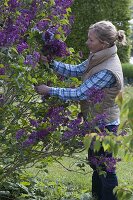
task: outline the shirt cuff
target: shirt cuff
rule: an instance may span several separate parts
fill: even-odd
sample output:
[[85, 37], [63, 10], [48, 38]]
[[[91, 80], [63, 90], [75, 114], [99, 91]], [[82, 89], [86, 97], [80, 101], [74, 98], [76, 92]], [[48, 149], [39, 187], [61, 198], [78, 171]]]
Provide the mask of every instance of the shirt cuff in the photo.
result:
[[53, 96], [58, 94], [59, 88], [50, 87], [50, 88], [49, 92], [50, 96]]

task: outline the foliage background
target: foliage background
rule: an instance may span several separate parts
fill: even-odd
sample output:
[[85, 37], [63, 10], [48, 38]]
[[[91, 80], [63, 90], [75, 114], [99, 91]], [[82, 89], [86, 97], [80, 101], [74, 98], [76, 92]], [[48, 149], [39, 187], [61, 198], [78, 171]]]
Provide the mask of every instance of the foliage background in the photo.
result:
[[[127, 38], [129, 38], [130, 34], [130, 29], [128, 21], [129, 20], [131, 19], [131, 11], [129, 8], [131, 4], [131, 0], [114, 0], [116, 1], [108, 0], [109, 1], [103, 0], [104, 1], [96, 0], [93, 1], [89, 0], [82, 0], [82, 4], [80, 0], [75, 0], [73, 6], [72, 5], [72, 10], [75, 16], [75, 22], [73, 26], [72, 31], [70, 35], [67, 39], [67, 44], [73, 46], [76, 51], [82, 50], [83, 54], [83, 59], [86, 59], [88, 56], [88, 49], [85, 43], [87, 39], [87, 34], [89, 26], [94, 23], [101, 20], [108, 20], [112, 21], [114, 25], [116, 25], [119, 31], [121, 29], [125, 31]], [[122, 63], [128, 62], [130, 57], [130, 51], [131, 47], [130, 42], [129, 40], [129, 45], [124, 47], [119, 46], [118, 53], [120, 57]]]

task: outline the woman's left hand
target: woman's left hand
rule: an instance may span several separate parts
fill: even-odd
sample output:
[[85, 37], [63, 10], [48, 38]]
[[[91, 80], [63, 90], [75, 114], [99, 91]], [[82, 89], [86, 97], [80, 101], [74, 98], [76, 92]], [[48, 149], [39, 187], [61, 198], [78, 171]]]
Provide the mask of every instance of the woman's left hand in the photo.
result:
[[41, 95], [48, 95], [50, 91], [50, 87], [47, 86], [47, 85], [41, 84], [43, 85], [36, 86], [34, 87], [36, 92]]

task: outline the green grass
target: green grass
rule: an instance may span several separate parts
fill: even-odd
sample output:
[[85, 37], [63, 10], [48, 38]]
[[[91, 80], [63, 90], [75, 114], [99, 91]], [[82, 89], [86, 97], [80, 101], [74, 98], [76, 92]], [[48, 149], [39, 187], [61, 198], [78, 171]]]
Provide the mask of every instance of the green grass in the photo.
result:
[[[80, 186], [84, 186], [85, 188], [87, 187], [90, 191], [91, 187], [91, 179], [92, 169], [88, 166], [90, 165], [86, 165], [85, 170], [89, 173], [84, 175], [85, 172], [79, 173], [76, 172], [76, 166], [75, 168], [75, 172], [71, 171], [69, 171], [64, 168], [58, 163], [55, 162], [55, 163], [49, 165], [48, 169], [49, 173], [48, 172], [47, 178], [54, 180], [63, 180], [66, 182], [72, 182]], [[119, 181], [120, 184], [125, 182], [128, 183], [133, 184], [133, 162], [126, 161], [122, 161], [118, 163], [117, 168], [117, 173]], [[69, 158], [65, 158], [62, 160], [62, 164], [69, 169], [69, 165], [75, 161]], [[85, 154], [84, 156], [86, 156]]]
[[[47, 198], [49, 199], [47, 200], [54, 200], [54, 199], [58, 200], [62, 200], [61, 196], [62, 197], [63, 197], [67, 195], [70, 197], [68, 199], [72, 200], [83, 199], [80, 197], [84, 194], [90, 194], [91, 196], [91, 182], [92, 170], [87, 163], [84, 167], [85, 171], [79, 170], [80, 169], [76, 166], [75, 159], [71, 158], [63, 158], [63, 159], [58, 162], [62, 163], [60, 164], [57, 162], [54, 162], [48, 165], [48, 174], [44, 174], [42, 173], [38, 174], [38, 177], [46, 183], [47, 182], [49, 186], [53, 185], [54, 182], [55, 184], [54, 189], [52, 189], [51, 196]], [[129, 185], [133, 185], [133, 162], [129, 161], [122, 161], [118, 163], [117, 168], [117, 173], [119, 184], [120, 185]], [[86, 158], [86, 151], [81, 154], [80, 153], [80, 158]], [[80, 159], [77, 156], [77, 163]], [[73, 171], [69, 171], [65, 168], [67, 168], [70, 170], [75, 170]], [[91, 200], [91, 198], [87, 198], [86, 200]], [[63, 198], [63, 200], [67, 200], [67, 198]], [[60, 193], [60, 195], [58, 194], [56, 193]], [[122, 152], [121, 155], [119, 156], [122, 156]], [[66, 166], [64, 167], [62, 165]]]
[[[54, 181], [58, 179], [59, 180], [68, 183], [72, 183], [79, 186], [80, 187], [89, 191], [91, 190], [91, 185], [89, 183], [91, 182], [91, 178], [92, 170], [86, 163], [86, 166], [84, 168], [85, 171], [79, 169], [79, 167], [77, 167], [78, 159], [77, 160], [70, 158], [63, 158], [62, 161], [60, 161], [67, 169], [63, 168], [65, 167], [61, 166], [62, 165], [56, 162], [50, 165], [48, 168], [49, 174], [48, 172], [47, 178], [51, 179], [55, 180]], [[85, 152], [83, 155], [82, 153], [82, 157], [86, 158]], [[72, 171], [70, 171], [66, 170], [68, 169]], [[77, 163], [75, 163], [76, 161]]]

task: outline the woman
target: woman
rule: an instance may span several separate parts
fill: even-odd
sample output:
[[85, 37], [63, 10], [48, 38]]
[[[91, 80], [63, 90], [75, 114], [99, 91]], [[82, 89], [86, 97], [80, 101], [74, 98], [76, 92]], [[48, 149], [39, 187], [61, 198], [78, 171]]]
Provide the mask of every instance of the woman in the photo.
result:
[[[50, 94], [52, 96], [57, 96], [62, 99], [67, 100], [74, 100], [80, 101], [81, 106], [81, 110], [83, 114], [84, 119], [87, 120], [87, 115], [89, 111], [90, 104], [88, 100], [89, 96], [85, 94], [87, 91], [91, 91], [92, 88], [98, 89], [102, 89], [104, 92], [104, 99], [100, 108], [100, 113], [106, 113], [106, 129], [112, 132], [118, 129], [120, 112], [118, 107], [115, 102], [115, 99], [120, 92], [122, 91], [123, 87], [123, 76], [121, 64], [117, 54], [116, 41], [124, 45], [126, 44], [126, 38], [123, 30], [117, 31], [115, 26], [109, 21], [101, 21], [94, 24], [89, 27], [87, 44], [90, 50], [90, 54], [88, 59], [82, 63], [78, 65], [74, 66], [55, 61], [53, 61], [53, 68], [60, 74], [64, 76], [82, 76], [83, 82], [79, 87], [73, 89], [71, 88], [59, 88], [49, 87], [45, 85], [40, 85], [35, 87], [37, 92], [42, 95]], [[100, 175], [99, 174], [96, 168], [96, 166], [90, 163], [90, 165], [94, 170], [92, 178], [92, 193], [94, 197], [99, 200], [115, 200], [117, 199], [113, 192], [114, 187], [118, 185], [117, 177], [116, 176], [115, 171], [106, 173], [106, 176]], [[93, 150], [93, 148], [90, 148], [88, 153], [89, 157], [94, 156], [98, 156], [105, 155], [103, 148], [101, 148], [96, 154]], [[110, 153], [106, 152], [107, 158], [113, 156]], [[92, 104], [91, 105], [91, 110], [94, 110], [95, 114], [97, 114]]]

